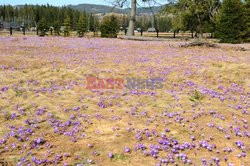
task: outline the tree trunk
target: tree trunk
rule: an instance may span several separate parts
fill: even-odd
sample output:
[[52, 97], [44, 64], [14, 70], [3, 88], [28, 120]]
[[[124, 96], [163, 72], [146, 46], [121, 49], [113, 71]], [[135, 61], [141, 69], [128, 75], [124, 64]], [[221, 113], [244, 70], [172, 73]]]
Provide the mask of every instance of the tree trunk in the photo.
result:
[[199, 30], [198, 35], [198, 39], [201, 41], [203, 37], [202, 27], [201, 18], [200, 20], [200, 15], [198, 15], [198, 25], [199, 23], [198, 28], [198, 32]]
[[136, 0], [131, 0], [131, 10], [130, 17], [129, 26], [127, 34], [127, 36], [134, 36], [135, 23], [136, 19]]

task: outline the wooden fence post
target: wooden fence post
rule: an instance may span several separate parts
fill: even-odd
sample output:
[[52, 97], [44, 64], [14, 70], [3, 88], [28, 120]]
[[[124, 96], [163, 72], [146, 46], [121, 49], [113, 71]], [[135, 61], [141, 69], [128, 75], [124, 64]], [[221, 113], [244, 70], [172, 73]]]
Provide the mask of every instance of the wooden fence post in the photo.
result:
[[10, 35], [12, 35], [13, 34], [12, 30], [13, 30], [11, 26], [10, 27]]

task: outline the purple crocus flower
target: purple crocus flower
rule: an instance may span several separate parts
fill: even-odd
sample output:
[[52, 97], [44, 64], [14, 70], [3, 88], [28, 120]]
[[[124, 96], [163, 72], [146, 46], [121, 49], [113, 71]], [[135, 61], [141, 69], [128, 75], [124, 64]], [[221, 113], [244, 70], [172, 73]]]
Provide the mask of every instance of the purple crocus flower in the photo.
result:
[[107, 107], [103, 102], [99, 102], [98, 105], [99, 107], [103, 108], [107, 108]]
[[3, 86], [5, 87], [1, 88], [1, 91], [6, 92], [4, 91], [8, 91], [9, 87], [7, 86]]
[[109, 158], [113, 158], [113, 156], [114, 156], [112, 152], [109, 152], [108, 155]]
[[125, 147], [124, 151], [126, 152], [124, 153], [131, 153], [131, 149], [129, 147]]

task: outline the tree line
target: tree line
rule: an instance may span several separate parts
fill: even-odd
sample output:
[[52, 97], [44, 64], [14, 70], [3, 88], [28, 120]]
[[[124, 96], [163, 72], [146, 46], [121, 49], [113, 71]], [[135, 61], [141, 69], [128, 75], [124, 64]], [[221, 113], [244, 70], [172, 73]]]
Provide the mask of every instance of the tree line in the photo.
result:
[[[145, 31], [150, 27], [154, 27], [161, 32], [171, 31], [175, 34], [181, 31], [191, 32], [192, 36], [202, 38], [204, 33], [210, 33], [212, 38], [219, 38], [221, 42], [240, 43], [238, 42], [250, 41], [249, 37], [250, 31], [250, 0], [171, 0], [161, 12], [155, 15], [149, 16], [135, 16], [137, 1], [133, 0], [131, 3], [131, 14], [127, 16], [116, 15], [115, 17], [101, 19], [89, 13], [84, 12], [72, 9], [68, 7], [56, 7], [48, 5], [26, 5], [17, 7], [9, 6], [0, 6], [0, 20], [10, 22], [16, 22], [21, 23], [27, 27], [37, 27], [41, 36], [44, 36], [49, 30], [53, 30], [54, 34], [58, 35], [62, 32], [64, 36], [69, 36], [69, 32], [72, 30], [77, 32], [81, 38], [87, 31], [91, 31], [95, 32], [100, 30], [106, 33], [110, 31], [117, 33], [122, 26], [124, 31], [128, 26], [128, 35], [133, 35], [134, 29], [139, 28]], [[116, 33], [102, 36], [117, 36]], [[146, 2], [150, 0], [142, 0]]]
[[[250, 0], [165, 0], [170, 3], [168, 3], [163, 11], [158, 15], [157, 19], [158, 23], [154, 21], [154, 23], [158, 29], [169, 29], [168, 26], [172, 28], [170, 28], [174, 33], [174, 35], [180, 31], [190, 31], [191, 33], [197, 37], [202, 38], [203, 33], [211, 33], [211, 37], [219, 38], [221, 42], [239, 43], [240, 42], [249, 41], [250, 28], [249, 27], [250, 22], [249, 17], [250, 12], [249, 7]], [[136, 27], [136, 12], [137, 6], [139, 1], [143, 2], [148, 3], [152, 2], [152, 0], [113, 0], [113, 3], [121, 7], [126, 3], [130, 1], [131, 5], [131, 11], [130, 15], [128, 32], [128, 36], [134, 36], [134, 30]], [[153, 0], [153, 2], [157, 4], [157, 0]]]
[[[82, 33], [81, 30], [88, 31], [86, 30], [95, 31], [96, 27], [97, 18], [93, 15], [91, 13], [87, 13], [83, 11], [79, 11], [65, 6], [61, 7], [56, 7], [48, 4], [46, 5], [25, 5], [21, 6], [1, 5], [0, 8], [0, 22], [4, 22], [13, 23], [24, 26], [27, 28], [36, 27], [38, 28], [40, 34], [43, 35], [52, 27], [56, 34], [59, 34], [62, 25], [67, 31], [68, 30], [79, 31], [81, 37]], [[79, 22], [82, 23], [81, 28], [79, 25]], [[63, 32], [66, 36], [67, 32]], [[87, 26], [83, 29], [82, 27]]]
[[196, 36], [202, 38], [203, 33], [211, 33], [211, 37], [219, 38], [221, 42], [240, 43], [238, 42], [249, 41], [249, 35], [250, 31], [249, 26], [250, 20], [250, 9], [249, 11], [250, 0], [213, 0], [179, 0], [169, 5], [162, 11], [161, 15], [167, 15], [171, 20], [172, 28], [174, 32], [183, 31], [189, 31]]

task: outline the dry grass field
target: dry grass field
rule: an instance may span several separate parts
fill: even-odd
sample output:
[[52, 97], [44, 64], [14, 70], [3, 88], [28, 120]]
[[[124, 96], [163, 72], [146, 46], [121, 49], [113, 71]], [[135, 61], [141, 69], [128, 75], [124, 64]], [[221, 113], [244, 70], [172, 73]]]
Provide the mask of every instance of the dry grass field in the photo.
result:
[[[191, 33], [185, 32], [181, 32], [183, 33], [176, 33], [176, 39], [190, 39], [191, 37]], [[173, 38], [173, 33], [169, 32], [159, 32], [159, 38]], [[143, 32], [143, 36], [146, 37], [157, 37], [157, 33], [155, 32], [145, 32], [147, 31]], [[99, 38], [101, 35], [100, 31], [95, 34], [93, 32], [89, 32], [85, 35], [88, 37], [98, 36]], [[0, 35], [3, 36], [8, 36], [10, 32], [7, 30], [0, 30]], [[13, 31], [13, 36], [23, 36], [23, 32], [21, 31]], [[26, 35], [31, 36], [36, 36], [36, 32], [34, 31], [26, 31]], [[70, 34], [71, 37], [77, 37], [77, 32], [75, 31], [71, 31]], [[210, 38], [210, 34], [203, 33], [203, 37], [208, 38]], [[123, 36], [125, 32], [124, 31], [120, 31], [118, 35], [121, 36]], [[135, 36], [141, 36], [141, 33], [139, 32], [135, 32]], [[50, 36], [51, 36], [49, 31], [48, 33], [47, 31], [47, 35]], [[60, 34], [63, 35], [63, 33]]]
[[[219, 165], [250, 166], [250, 132], [249, 128], [250, 114], [250, 55], [249, 51], [240, 51], [237, 47], [250, 48], [249, 44], [238, 45], [220, 44], [218, 48], [195, 47], [187, 48], [178, 47], [183, 42], [157, 41], [131, 41], [115, 39], [89, 38], [77, 38], [22, 36], [0, 36], [0, 165], [71, 165], [126, 166], [183, 165]], [[87, 89], [87, 77], [95, 77], [100, 79], [117, 78], [126, 80], [122, 89]], [[163, 80], [163, 89], [128, 90], [126, 78], [133, 78], [144, 79], [159, 78]]]

